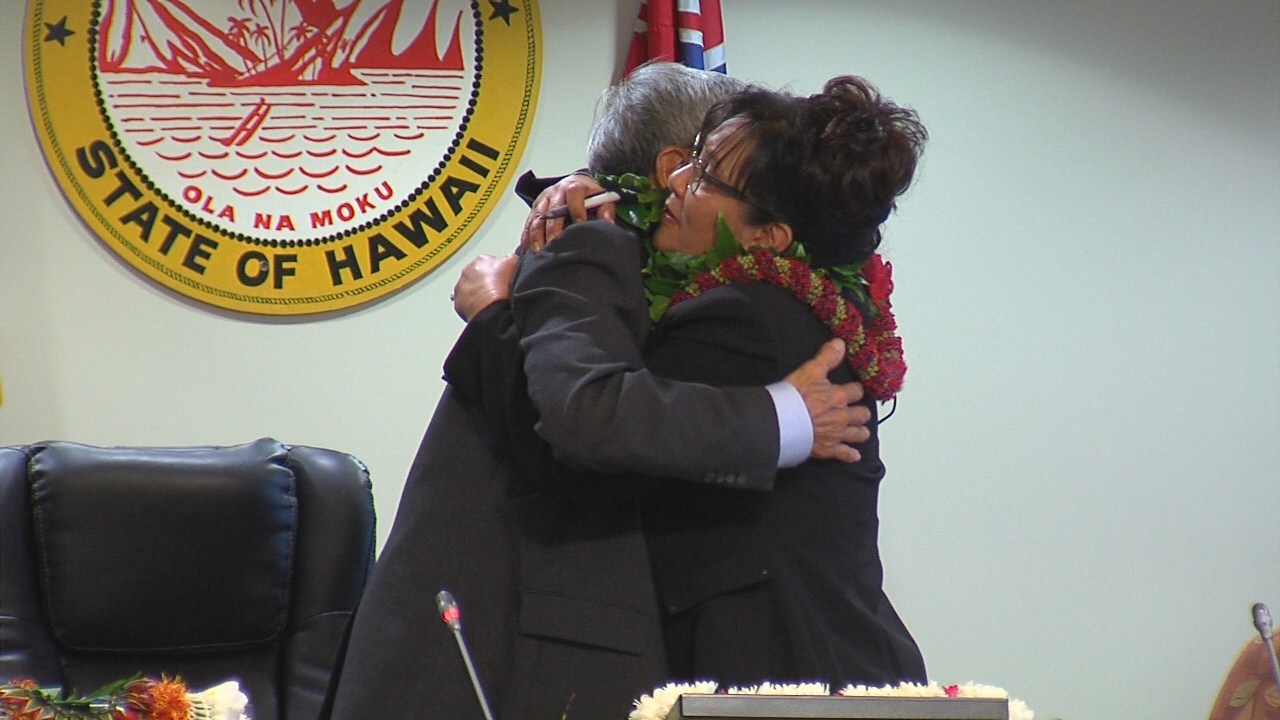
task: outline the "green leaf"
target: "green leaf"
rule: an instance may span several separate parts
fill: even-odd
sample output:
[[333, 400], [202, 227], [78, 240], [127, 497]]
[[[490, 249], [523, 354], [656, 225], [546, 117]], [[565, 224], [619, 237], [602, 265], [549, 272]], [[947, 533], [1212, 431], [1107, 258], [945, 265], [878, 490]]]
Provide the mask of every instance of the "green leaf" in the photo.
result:
[[651, 321], [655, 323], [659, 321], [665, 313], [670, 304], [671, 296], [658, 296], [651, 299], [650, 308], [650, 313]]
[[637, 193], [651, 189], [651, 184], [648, 178], [644, 176], [632, 173], [627, 173], [617, 176], [601, 176], [601, 178], [615, 177], [614, 185], [617, 190], [629, 190]]
[[605, 189], [617, 192], [622, 197], [617, 204], [618, 218], [643, 234], [648, 234], [660, 221], [668, 191], [652, 187], [648, 177], [629, 173], [617, 176], [599, 175], [595, 178]]
[[854, 263], [845, 265], [833, 266], [823, 270], [840, 289], [861, 289], [866, 287], [867, 283], [861, 273], [864, 263]]
[[714, 246], [704, 255], [707, 268], [714, 268], [726, 259], [742, 254], [743, 250], [727, 223], [724, 214], [720, 213], [717, 218]]
[[865, 263], [852, 263], [844, 265], [831, 266], [814, 272], [829, 277], [841, 291], [852, 295], [873, 315], [878, 312], [875, 306], [871, 301], [866, 278], [862, 274], [862, 270]]
[[620, 203], [617, 208], [618, 218], [630, 225], [639, 228], [644, 227], [648, 221], [648, 216], [644, 208], [634, 204], [628, 203]]

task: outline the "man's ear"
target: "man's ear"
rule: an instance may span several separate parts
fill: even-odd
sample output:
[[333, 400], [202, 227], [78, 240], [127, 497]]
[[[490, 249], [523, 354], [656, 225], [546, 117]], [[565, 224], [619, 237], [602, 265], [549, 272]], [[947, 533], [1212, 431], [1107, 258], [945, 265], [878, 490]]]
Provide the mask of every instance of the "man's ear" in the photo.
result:
[[679, 168], [688, 162], [691, 156], [691, 151], [687, 148], [675, 145], [668, 145], [661, 150], [655, 160], [654, 172], [650, 179], [654, 187], [661, 189], [669, 189], [669, 176]]
[[790, 247], [794, 240], [793, 230], [789, 224], [775, 221], [767, 223], [759, 228], [748, 244], [744, 244], [745, 248], [758, 247], [769, 247], [780, 253], [784, 252]]

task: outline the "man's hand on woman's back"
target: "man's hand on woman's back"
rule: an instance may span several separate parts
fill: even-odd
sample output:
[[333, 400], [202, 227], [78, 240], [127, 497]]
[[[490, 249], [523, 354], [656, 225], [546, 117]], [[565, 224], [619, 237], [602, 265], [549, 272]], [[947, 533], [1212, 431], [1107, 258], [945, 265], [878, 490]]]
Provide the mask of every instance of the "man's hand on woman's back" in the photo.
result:
[[848, 463], [857, 462], [862, 457], [853, 446], [867, 440], [871, 436], [867, 424], [870, 420], [870, 410], [860, 403], [863, 398], [863, 387], [857, 383], [837, 385], [830, 382], [827, 374], [845, 360], [845, 346], [842, 340], [834, 339], [824, 344], [817, 354], [786, 377], [786, 381], [799, 390], [809, 412], [813, 425], [814, 441], [811, 457], [817, 459], [832, 459]]

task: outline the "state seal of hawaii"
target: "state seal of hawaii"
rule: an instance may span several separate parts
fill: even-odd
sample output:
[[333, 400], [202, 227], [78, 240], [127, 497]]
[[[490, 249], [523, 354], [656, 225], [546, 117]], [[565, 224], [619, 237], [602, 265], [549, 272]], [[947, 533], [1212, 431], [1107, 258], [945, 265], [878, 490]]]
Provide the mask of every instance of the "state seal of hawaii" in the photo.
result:
[[25, 58], [29, 107], [49, 167], [71, 205], [109, 249], [144, 275], [179, 293], [217, 307], [258, 314], [301, 315], [349, 308], [386, 295], [422, 277], [465, 244], [498, 200], [512, 177], [531, 126], [540, 75], [540, 19], [534, 0], [32, 0], [27, 10]]

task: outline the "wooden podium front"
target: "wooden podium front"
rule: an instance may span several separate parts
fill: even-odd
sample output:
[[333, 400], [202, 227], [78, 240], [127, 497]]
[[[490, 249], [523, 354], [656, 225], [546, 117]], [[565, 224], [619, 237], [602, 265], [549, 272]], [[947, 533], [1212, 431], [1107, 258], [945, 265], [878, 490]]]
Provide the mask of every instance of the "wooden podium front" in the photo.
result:
[[680, 697], [668, 715], [667, 720], [952, 720], [1008, 720], [1008, 701], [1004, 699], [927, 697], [923, 698], [871, 697], [738, 695], [726, 694], [707, 695], [685, 694]]

